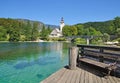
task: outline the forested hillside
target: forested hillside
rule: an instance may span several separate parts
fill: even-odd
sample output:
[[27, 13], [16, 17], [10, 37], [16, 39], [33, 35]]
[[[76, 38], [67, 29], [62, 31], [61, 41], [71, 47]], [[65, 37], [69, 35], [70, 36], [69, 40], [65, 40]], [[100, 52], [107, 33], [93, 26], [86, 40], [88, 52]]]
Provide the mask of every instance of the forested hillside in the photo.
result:
[[101, 22], [92, 22], [82, 23], [76, 24], [71, 26], [67, 25], [63, 28], [63, 32], [64, 36], [68, 36], [81, 35], [87, 35], [92, 36], [93, 35], [97, 36], [102, 35], [108, 36], [113, 35], [117, 37], [115, 38], [119, 38], [120, 36], [120, 17], [116, 17], [112, 20]]
[[[43, 36], [42, 34], [44, 33], [45, 34], [44, 36], [47, 36], [50, 32], [50, 28], [48, 25], [47, 29], [44, 24], [42, 22], [34, 21], [27, 20], [23, 19], [18, 19], [4, 18], [0, 18], [0, 41], [15, 41], [13, 42], [18, 41], [37, 41], [35, 40], [39, 39], [40, 36]], [[41, 33], [42, 31], [43, 33]]]

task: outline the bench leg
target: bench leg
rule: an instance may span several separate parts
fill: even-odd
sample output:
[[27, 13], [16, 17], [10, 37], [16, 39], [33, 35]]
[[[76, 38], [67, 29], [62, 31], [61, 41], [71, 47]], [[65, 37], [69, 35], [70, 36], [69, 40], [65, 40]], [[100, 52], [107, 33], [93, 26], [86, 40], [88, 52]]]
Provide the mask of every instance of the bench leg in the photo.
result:
[[111, 72], [111, 70], [108, 70], [108, 72], [107, 76], [109, 76]]
[[108, 76], [110, 76], [111, 70], [108, 70], [106, 76], [105, 77], [107, 80]]

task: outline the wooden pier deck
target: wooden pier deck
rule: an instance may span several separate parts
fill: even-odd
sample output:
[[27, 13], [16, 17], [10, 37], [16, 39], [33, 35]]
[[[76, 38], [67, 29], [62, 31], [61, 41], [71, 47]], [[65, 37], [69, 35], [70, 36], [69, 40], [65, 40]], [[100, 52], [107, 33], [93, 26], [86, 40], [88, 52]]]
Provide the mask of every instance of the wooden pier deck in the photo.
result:
[[77, 67], [77, 69], [75, 70], [71, 70], [67, 68], [63, 68], [58, 71], [47, 78], [41, 82], [39, 83], [120, 83], [120, 79], [119, 77], [111, 76], [107, 76], [107, 78], [102, 75], [104, 74], [102, 74], [98, 71], [93, 69], [93, 68], [84, 67], [80, 66], [82, 67]]
[[[116, 71], [118, 70], [120, 71], [120, 65], [119, 67], [120, 61], [120, 56], [119, 51], [120, 53], [120, 48], [112, 47], [99, 46], [83, 45], [76, 45], [79, 47], [79, 51], [77, 47], [71, 47], [69, 50], [69, 70], [68, 67], [65, 67], [61, 69], [47, 78], [41, 82], [39, 83], [120, 83], [120, 72], [118, 72]], [[107, 70], [107, 73], [102, 71]], [[110, 63], [104, 63], [106, 61]], [[110, 75], [112, 74], [114, 74], [114, 76]], [[78, 65], [77, 67], [75, 66]], [[111, 52], [112, 50], [112, 54]], [[112, 72], [113, 70], [113, 73]]]

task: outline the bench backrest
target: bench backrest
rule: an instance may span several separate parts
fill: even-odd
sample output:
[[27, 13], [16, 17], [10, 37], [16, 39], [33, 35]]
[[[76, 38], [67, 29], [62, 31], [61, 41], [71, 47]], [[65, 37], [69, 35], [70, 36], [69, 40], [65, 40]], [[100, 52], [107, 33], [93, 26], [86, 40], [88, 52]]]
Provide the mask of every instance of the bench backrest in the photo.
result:
[[98, 59], [98, 61], [105, 62], [103, 61], [116, 62], [119, 64], [120, 64], [120, 48], [116, 47], [111, 47], [103, 46], [99, 46], [85, 45], [78, 45], [76, 46], [80, 48], [79, 52], [80, 56], [85, 56], [92, 57]]

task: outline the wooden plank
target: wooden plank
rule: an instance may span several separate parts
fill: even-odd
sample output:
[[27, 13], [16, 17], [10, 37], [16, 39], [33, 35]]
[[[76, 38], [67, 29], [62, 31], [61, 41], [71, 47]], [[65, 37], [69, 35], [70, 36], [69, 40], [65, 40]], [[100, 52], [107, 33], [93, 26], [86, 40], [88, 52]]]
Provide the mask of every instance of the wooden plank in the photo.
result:
[[66, 69], [63, 75], [59, 80], [57, 83], [65, 83], [69, 75], [69, 71], [71, 70]]
[[86, 58], [80, 58], [79, 60], [83, 62], [85, 62], [89, 64], [94, 64], [92, 65], [98, 66], [104, 68], [110, 65], [103, 63], [96, 61]]
[[94, 74], [92, 75], [93, 83], [97, 83], [96, 76]]
[[97, 71], [93, 71], [94, 73], [94, 79], [95, 83], [101, 83], [100, 78], [99, 80], [98, 72]]
[[88, 83], [89, 75], [87, 71], [86, 70], [84, 74], [85, 82], [86, 83]]
[[87, 74], [89, 75], [89, 83], [93, 83], [93, 82], [92, 74], [91, 73]]
[[107, 83], [112, 83], [110, 79], [109, 80], [109, 76], [105, 76], [105, 77]]
[[95, 70], [92, 70], [92, 75], [93, 83], [97, 83], [96, 72]]
[[[66, 82], [64, 83], [67, 83], [71, 81], [72, 77], [73, 76], [71, 71], [75, 71], [73, 70], [69, 70], [69, 71]], [[69, 78], [71, 79], [68, 79]]]
[[119, 83], [120, 81], [120, 77], [116, 77], [116, 79]]
[[78, 74], [77, 72], [76, 82], [74, 83], [80, 83], [80, 77], [81, 73], [82, 73], [80, 68], [77, 68], [77, 70]]
[[84, 73], [85, 73], [83, 69], [81, 69], [81, 74], [80, 79], [80, 83], [84, 83], [85, 79]]
[[52, 79], [53, 82], [51, 83], [55, 82], [55, 83], [63, 76], [66, 71], [66, 68], [65, 70], [60, 72], [57, 74], [56, 73], [56, 77], [55, 75], [53, 81]]
[[77, 70], [75, 70], [70, 72], [73, 72], [72, 78], [70, 83], [75, 83], [76, 82]]
[[87, 50], [86, 51], [85, 49], [84, 54], [88, 56], [92, 56], [97, 57], [102, 56], [106, 59], [116, 60], [116, 59], [120, 57], [120, 56], [117, 55], [119, 54], [111, 53], [104, 53], [106, 52], [103, 53], [95, 51]]
[[53, 81], [58, 81], [64, 74], [66, 72], [66, 68], [65, 68], [58, 73], [56, 73], [51, 81], [53, 83], [52, 81], [55, 80]]
[[119, 78], [112, 76], [112, 77], [115, 82], [116, 83], [120, 83], [120, 78]]
[[99, 82], [96, 83], [102, 83], [102, 80], [100, 76], [95, 76], [97, 77], [97, 81]]
[[55, 77], [56, 79], [56, 80], [60, 78], [63, 74], [65, 72], [65, 68], [63, 68], [58, 71], [54, 73], [50, 76], [41, 82], [39, 83], [49, 83], [54, 80]]
[[100, 52], [94, 51], [90, 51], [86, 50], [84, 51], [85, 53], [83, 54], [88, 55], [98, 57], [99, 57], [98, 53]]
[[116, 51], [120, 51], [120, 47], [107, 46], [101, 46], [89, 45], [77, 45], [77, 47], [79, 47], [90, 48], [99, 49], [103, 49]]
[[107, 82], [106, 78], [102, 77], [101, 78], [102, 83], [107, 83]]
[[69, 76], [67, 81], [66, 82], [66, 83], [70, 83], [73, 75], [72, 69], [70, 72], [69, 70]]
[[112, 76], [108, 76], [108, 78], [111, 82], [112, 83], [117, 83], [115, 79], [114, 80]]
[[98, 76], [95, 76], [95, 77], [94, 81], [96, 78], [97, 83], [101, 83]]

